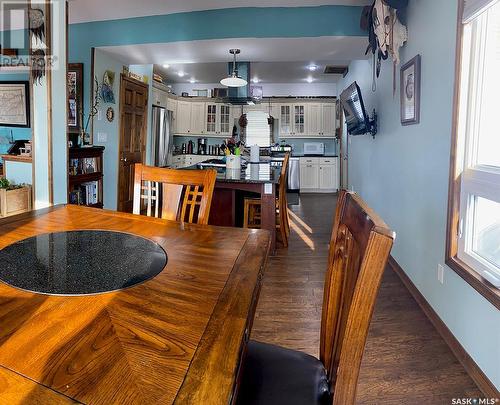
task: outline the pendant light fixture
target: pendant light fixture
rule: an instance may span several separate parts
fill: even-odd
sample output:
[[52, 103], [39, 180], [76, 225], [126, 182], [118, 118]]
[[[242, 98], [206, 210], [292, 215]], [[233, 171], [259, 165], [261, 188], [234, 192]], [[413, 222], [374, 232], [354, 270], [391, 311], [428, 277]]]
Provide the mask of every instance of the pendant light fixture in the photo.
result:
[[221, 80], [220, 83], [225, 86], [230, 87], [242, 87], [247, 85], [248, 83], [246, 80], [238, 76], [238, 72], [236, 68], [236, 55], [241, 53], [240, 49], [230, 49], [229, 51], [233, 56], [233, 69], [231, 74], [227, 77]]

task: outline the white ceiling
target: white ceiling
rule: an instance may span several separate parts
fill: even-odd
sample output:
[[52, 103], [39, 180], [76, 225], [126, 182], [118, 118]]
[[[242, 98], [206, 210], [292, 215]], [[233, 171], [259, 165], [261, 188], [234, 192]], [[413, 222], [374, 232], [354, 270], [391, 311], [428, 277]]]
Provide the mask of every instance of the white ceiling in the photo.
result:
[[[241, 48], [238, 60], [252, 62], [252, 74], [267, 83], [302, 82], [310, 75], [316, 82], [335, 82], [339, 76], [322, 75], [325, 64], [346, 65], [352, 60], [365, 58], [364, 52], [367, 40], [363, 37], [316, 37], [314, 38], [244, 38], [192, 41], [168, 43], [131, 45], [99, 48], [125, 64], [155, 64], [166, 75], [169, 82], [188, 82], [192, 77], [198, 82], [210, 83], [219, 81], [221, 77], [227, 74], [227, 63], [233, 59], [228, 50], [232, 48]], [[311, 63], [319, 66], [316, 72], [310, 72], [307, 68]], [[181, 78], [176, 74], [181, 70], [186, 74]], [[171, 65], [170, 69], [162, 69], [163, 64]]]
[[[308, 69], [310, 63], [300, 62], [252, 62], [250, 67], [251, 79], [257, 79], [256, 83], [295, 83], [311, 81], [317, 83], [335, 83], [343, 76], [323, 73], [327, 62], [313, 62], [317, 69], [313, 72]], [[228, 75], [228, 66], [226, 62], [214, 63], [178, 64], [171, 65], [166, 69], [159, 65], [155, 67], [155, 72], [160, 74], [167, 83], [187, 83], [193, 80], [197, 83], [217, 83], [224, 77]], [[179, 77], [178, 72], [184, 73], [184, 77]], [[348, 65], [347, 61], [342, 65]]]
[[357, 6], [371, 4], [371, 0], [139, 0], [70, 0], [69, 13], [70, 23], [78, 23], [92, 21], [97, 21], [155, 15], [160, 15], [183, 12], [217, 9], [243, 7], [285, 7], [331, 5], [344, 5]]

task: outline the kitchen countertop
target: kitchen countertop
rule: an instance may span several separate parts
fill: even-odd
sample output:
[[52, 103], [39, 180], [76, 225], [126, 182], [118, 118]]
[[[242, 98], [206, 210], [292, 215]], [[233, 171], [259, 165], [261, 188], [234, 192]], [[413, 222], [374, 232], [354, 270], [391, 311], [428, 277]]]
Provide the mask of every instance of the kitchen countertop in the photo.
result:
[[[204, 167], [207, 169], [213, 169], [217, 170], [217, 182], [249, 183], [271, 183], [278, 184], [279, 182], [280, 172], [281, 168], [277, 166], [273, 166], [270, 161], [265, 161], [258, 163], [248, 163], [246, 167], [241, 170], [227, 170], [226, 168]], [[182, 170], [192, 170], [201, 168], [197, 165], [194, 165], [180, 169]]]
[[291, 157], [312, 157], [329, 158], [334, 158], [339, 156], [335, 154], [313, 155], [310, 155], [298, 154], [293, 153]]

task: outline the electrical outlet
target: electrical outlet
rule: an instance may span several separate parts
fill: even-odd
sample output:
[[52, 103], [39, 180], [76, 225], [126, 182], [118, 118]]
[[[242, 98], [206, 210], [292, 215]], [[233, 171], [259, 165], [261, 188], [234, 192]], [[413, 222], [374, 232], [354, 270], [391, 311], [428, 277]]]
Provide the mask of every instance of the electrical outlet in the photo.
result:
[[98, 135], [98, 142], [103, 143], [107, 142], [107, 133], [99, 132]]
[[100, 121], [102, 120], [102, 111], [99, 109], [97, 113], [97, 120]]
[[444, 284], [444, 269], [443, 265], [439, 264], [438, 265], [437, 275], [438, 281], [442, 284]]

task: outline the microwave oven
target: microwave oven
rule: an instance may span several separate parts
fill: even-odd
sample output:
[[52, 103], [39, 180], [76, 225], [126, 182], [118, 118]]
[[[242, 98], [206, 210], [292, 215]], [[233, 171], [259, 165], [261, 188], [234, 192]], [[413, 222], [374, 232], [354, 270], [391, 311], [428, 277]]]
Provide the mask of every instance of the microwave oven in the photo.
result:
[[304, 142], [304, 147], [303, 152], [304, 150], [304, 155], [324, 155], [325, 151], [325, 147], [324, 143], [320, 142], [306, 142], [305, 144]]

